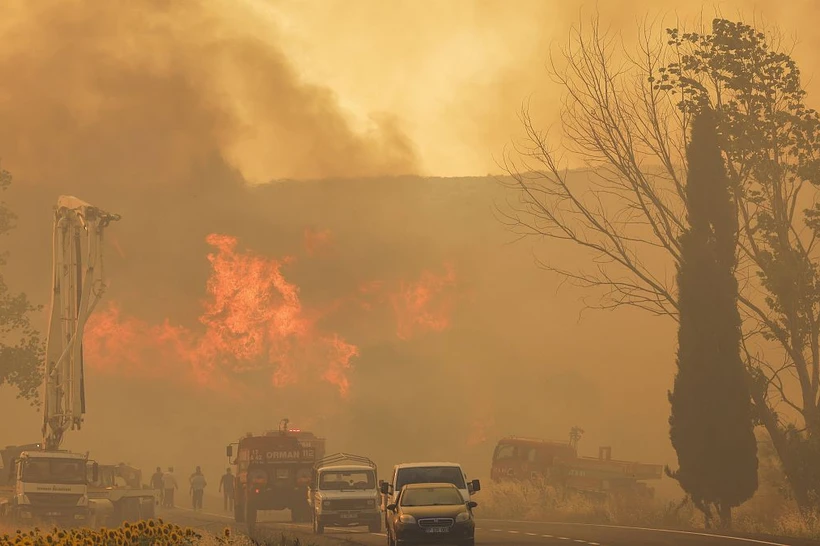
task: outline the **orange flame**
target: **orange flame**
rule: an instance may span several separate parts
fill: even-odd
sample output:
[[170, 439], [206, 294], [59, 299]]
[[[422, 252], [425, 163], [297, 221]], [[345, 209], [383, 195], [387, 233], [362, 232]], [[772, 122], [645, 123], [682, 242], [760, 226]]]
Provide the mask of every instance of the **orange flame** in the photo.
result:
[[[84, 347], [89, 366], [102, 371], [130, 376], [175, 376], [180, 380], [235, 393], [243, 389], [241, 377], [248, 374], [269, 373], [272, 386], [281, 387], [307, 381], [322, 381], [334, 386], [343, 398], [348, 395], [351, 387], [349, 376], [353, 359], [359, 355], [358, 347], [348, 342], [338, 333], [320, 331], [317, 322], [328, 311], [304, 310], [297, 286], [284, 278], [282, 267], [294, 261], [292, 257], [276, 260], [237, 250], [238, 242], [235, 237], [212, 233], [205, 240], [215, 250], [207, 256], [211, 266], [211, 274], [206, 285], [207, 295], [197, 329], [173, 325], [167, 320], [155, 326], [123, 315], [115, 302], [93, 314], [86, 327]], [[441, 332], [449, 326], [454, 303], [455, 270], [451, 264], [446, 264], [443, 275], [425, 270], [417, 280], [389, 283], [382, 281], [367, 283], [361, 287], [357, 300], [365, 309], [374, 310], [373, 298], [395, 314], [397, 336], [404, 341], [421, 332]], [[321, 238], [309, 238], [306, 230], [306, 251], [311, 253], [317, 240], [328, 242], [331, 233], [325, 229]]]
[[196, 333], [181, 327], [171, 327], [167, 320], [162, 326], [152, 327], [131, 318], [122, 318], [116, 305], [112, 305], [105, 311], [94, 314], [89, 321], [84, 342], [90, 365], [102, 367], [104, 362], [114, 359], [121, 364], [145, 371], [146, 349], [188, 364], [192, 375], [201, 385], [212, 384], [243, 372], [270, 368], [272, 383], [279, 387], [299, 381], [298, 365], [320, 368], [319, 377], [336, 386], [343, 397], [349, 393], [348, 373], [352, 358], [359, 355], [358, 347], [348, 343], [338, 334], [323, 334], [316, 332], [314, 321], [305, 314], [300, 301], [297, 287], [286, 280], [281, 271], [282, 265], [293, 259], [278, 261], [236, 252], [237, 240], [231, 236], [212, 234], [205, 240], [217, 250], [208, 256], [213, 271], [206, 288], [210, 296], [200, 320], [205, 332]]

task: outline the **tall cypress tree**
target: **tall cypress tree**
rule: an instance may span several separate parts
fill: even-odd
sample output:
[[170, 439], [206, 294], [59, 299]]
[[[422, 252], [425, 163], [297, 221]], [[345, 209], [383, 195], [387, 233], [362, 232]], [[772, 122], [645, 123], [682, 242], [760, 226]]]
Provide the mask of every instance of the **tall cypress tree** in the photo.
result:
[[737, 224], [735, 207], [719, 146], [714, 110], [706, 108], [693, 119], [690, 144], [687, 150], [688, 172], [686, 195], [689, 226], [680, 239], [681, 257], [677, 278], [679, 291], [680, 320], [678, 338], [677, 372], [669, 398], [671, 406], [670, 437], [678, 456], [679, 470], [669, 473], [704, 513], [710, 523], [712, 506], [717, 508], [722, 526], [731, 526], [731, 510], [750, 498], [757, 489], [757, 446], [753, 430], [752, 407], [743, 361], [740, 356], [741, 322], [737, 306], [738, 286], [734, 275]]

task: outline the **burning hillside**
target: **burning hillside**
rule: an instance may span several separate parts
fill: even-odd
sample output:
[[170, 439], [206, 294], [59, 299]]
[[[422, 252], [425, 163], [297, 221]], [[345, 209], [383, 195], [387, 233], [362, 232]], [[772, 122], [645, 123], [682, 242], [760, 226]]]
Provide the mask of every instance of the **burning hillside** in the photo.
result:
[[[213, 250], [207, 257], [211, 268], [197, 327], [178, 325], [169, 319], [154, 325], [123, 313], [116, 301], [91, 316], [84, 341], [88, 365], [97, 371], [134, 377], [168, 377], [209, 388], [240, 393], [259, 383], [250, 384], [242, 379], [263, 372], [269, 375], [269, 384], [278, 387], [323, 381], [334, 385], [342, 397], [348, 396], [351, 385], [349, 374], [360, 349], [338, 332], [324, 327], [322, 323], [330, 314], [343, 310], [350, 314], [360, 310], [366, 315], [356, 318], [379, 328], [372, 315], [389, 303], [395, 325], [394, 334], [404, 341], [417, 334], [443, 331], [450, 323], [454, 303], [455, 269], [448, 264], [443, 275], [424, 270], [416, 281], [401, 280], [393, 284], [383, 281], [368, 282], [361, 288], [361, 296], [340, 294], [324, 307], [306, 308], [301, 301], [299, 287], [287, 279], [283, 269], [296, 261], [296, 257], [268, 258], [240, 250], [237, 237], [212, 233], [206, 239]], [[305, 253], [311, 255], [315, 250], [315, 240], [310, 240]], [[328, 240], [329, 232], [324, 230], [322, 240]]]

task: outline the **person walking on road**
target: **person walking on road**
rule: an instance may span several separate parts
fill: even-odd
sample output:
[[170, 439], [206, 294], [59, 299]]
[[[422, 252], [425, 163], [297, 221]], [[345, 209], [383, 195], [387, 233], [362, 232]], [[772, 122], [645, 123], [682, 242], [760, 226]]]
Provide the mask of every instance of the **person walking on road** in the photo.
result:
[[169, 467], [167, 472], [163, 475], [164, 501], [164, 506], [167, 508], [174, 508], [174, 492], [179, 489], [178, 483], [174, 474], [174, 467]]
[[189, 479], [191, 488], [190, 490], [192, 497], [194, 511], [201, 510], [203, 506], [204, 489], [207, 485], [205, 478], [201, 471], [201, 469], [198, 465], [194, 474], [193, 473]]
[[156, 472], [152, 475], [151, 480], [151, 486], [155, 493], [157, 497], [157, 503], [164, 505], [163, 500], [163, 492], [164, 488], [163, 481], [163, 473], [161, 467], [157, 467]]
[[226, 468], [226, 474], [222, 476], [219, 486], [219, 491], [223, 492], [224, 504], [224, 511], [234, 511], [234, 495], [235, 491], [234, 476], [233, 476], [230, 468]]

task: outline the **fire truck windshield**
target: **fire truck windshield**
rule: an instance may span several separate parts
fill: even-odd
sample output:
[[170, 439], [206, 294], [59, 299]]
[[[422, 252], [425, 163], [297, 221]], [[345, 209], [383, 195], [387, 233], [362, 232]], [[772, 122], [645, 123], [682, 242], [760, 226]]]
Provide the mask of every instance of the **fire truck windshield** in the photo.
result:
[[454, 485], [459, 489], [466, 489], [463, 475], [458, 467], [446, 466], [440, 466], [438, 467], [411, 467], [399, 469], [396, 478], [395, 491], [400, 491], [405, 485], [419, 483], [450, 483]]
[[55, 459], [29, 459], [23, 462], [22, 475], [23, 482], [46, 484], [46, 483], [61, 484], [86, 484], [86, 466], [85, 461], [77, 460]]

